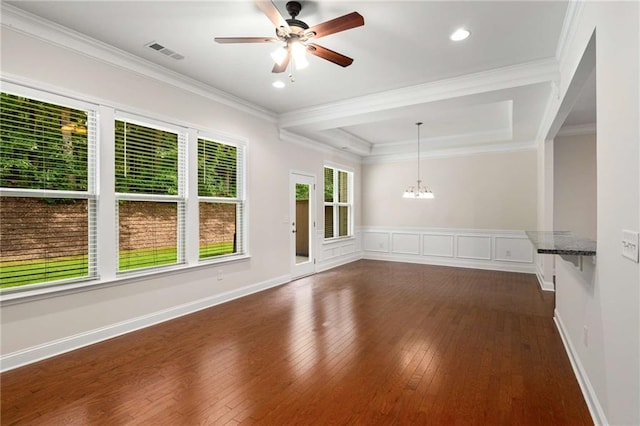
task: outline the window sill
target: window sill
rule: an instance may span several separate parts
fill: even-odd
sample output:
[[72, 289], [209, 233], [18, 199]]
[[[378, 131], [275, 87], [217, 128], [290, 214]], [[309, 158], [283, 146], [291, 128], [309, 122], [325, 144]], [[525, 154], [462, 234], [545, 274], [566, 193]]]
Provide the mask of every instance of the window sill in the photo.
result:
[[329, 239], [324, 239], [322, 243], [324, 245], [330, 245], [347, 242], [351, 241], [355, 241], [355, 236], [351, 235], [352, 236], [337, 237]]
[[127, 284], [138, 281], [177, 274], [199, 269], [249, 260], [252, 257], [248, 254], [245, 255], [221, 259], [211, 259], [200, 261], [199, 263], [190, 265], [176, 265], [156, 270], [137, 273], [133, 272], [121, 274], [110, 280], [102, 280], [98, 278], [92, 280], [71, 282], [64, 284], [54, 284], [48, 285], [44, 283], [35, 288], [22, 291], [16, 291], [0, 294], [0, 307], [46, 299], [78, 293], [107, 288]]

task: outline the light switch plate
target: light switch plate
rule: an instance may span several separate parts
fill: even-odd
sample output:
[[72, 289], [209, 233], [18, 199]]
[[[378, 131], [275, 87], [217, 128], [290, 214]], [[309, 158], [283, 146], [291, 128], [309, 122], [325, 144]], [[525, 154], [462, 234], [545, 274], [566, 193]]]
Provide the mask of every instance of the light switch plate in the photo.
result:
[[637, 232], [626, 230], [622, 230], [622, 255], [627, 258], [637, 263], [639, 262], [639, 233]]

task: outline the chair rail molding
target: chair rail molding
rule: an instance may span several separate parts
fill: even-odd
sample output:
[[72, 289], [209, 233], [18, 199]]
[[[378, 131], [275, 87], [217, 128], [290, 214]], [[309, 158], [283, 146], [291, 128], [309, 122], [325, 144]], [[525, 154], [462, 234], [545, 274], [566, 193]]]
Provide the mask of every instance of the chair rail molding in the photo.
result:
[[520, 230], [455, 229], [449, 228], [366, 227], [361, 227], [360, 232], [360, 240], [364, 259], [383, 260], [438, 265], [535, 274], [534, 250], [524, 231]]

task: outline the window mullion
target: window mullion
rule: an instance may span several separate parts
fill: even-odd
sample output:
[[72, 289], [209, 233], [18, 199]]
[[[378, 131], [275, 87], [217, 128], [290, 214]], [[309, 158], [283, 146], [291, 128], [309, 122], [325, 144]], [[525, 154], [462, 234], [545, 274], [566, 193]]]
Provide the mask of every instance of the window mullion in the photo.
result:
[[192, 128], [187, 131], [186, 155], [185, 168], [186, 166], [185, 195], [185, 260], [187, 264], [194, 265], [198, 263], [199, 249], [199, 210], [198, 187], [198, 132]]
[[102, 280], [112, 280], [116, 278], [117, 268], [117, 252], [113, 249], [117, 247], [117, 227], [115, 185], [115, 152], [114, 121], [115, 117], [113, 108], [101, 106], [98, 110], [100, 121], [98, 140], [98, 149], [97, 180], [96, 187], [98, 198], [96, 220], [99, 225], [97, 231], [97, 271]]

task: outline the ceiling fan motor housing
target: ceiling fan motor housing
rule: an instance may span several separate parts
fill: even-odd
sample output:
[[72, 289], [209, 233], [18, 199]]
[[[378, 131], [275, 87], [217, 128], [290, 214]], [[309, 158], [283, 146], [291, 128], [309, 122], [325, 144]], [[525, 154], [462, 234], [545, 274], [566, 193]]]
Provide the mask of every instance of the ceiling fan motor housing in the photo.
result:
[[287, 11], [293, 20], [299, 14], [302, 8], [302, 4], [296, 1], [289, 1], [285, 6]]
[[296, 19], [296, 17], [300, 12], [302, 8], [301, 2], [293, 1], [289, 1], [286, 5], [287, 11], [291, 17], [290, 19], [286, 19], [286, 21], [289, 26], [294, 34], [302, 35], [300, 34], [309, 28], [308, 24], [300, 20]]

